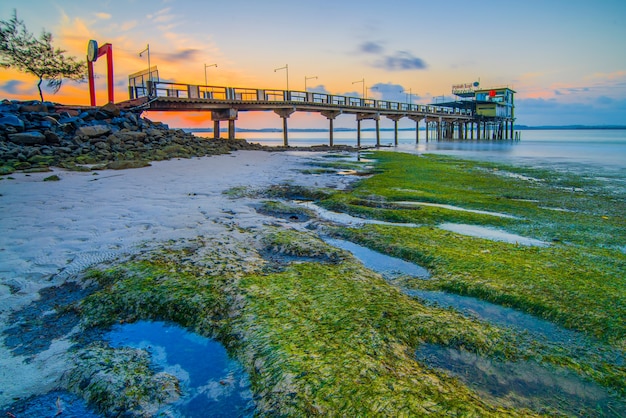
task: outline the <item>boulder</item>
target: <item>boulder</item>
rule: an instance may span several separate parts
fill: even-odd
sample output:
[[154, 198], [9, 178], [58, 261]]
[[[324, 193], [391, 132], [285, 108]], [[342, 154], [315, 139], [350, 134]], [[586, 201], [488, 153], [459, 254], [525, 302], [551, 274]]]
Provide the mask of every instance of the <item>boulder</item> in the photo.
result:
[[24, 122], [14, 114], [8, 114], [6, 115], [2, 115], [0, 118], [0, 129], [10, 126], [15, 128], [19, 131], [23, 131], [24, 129]]
[[116, 117], [120, 115], [120, 109], [113, 103], [109, 103], [105, 105], [101, 107], [100, 107], [99, 111], [100, 111], [106, 114], [111, 117]]
[[144, 132], [132, 131], [120, 131], [114, 134], [116, 138], [117, 138], [122, 142], [131, 142], [144, 141], [147, 136], [148, 135]]
[[93, 138], [105, 135], [111, 133], [111, 127], [104, 125], [96, 125], [92, 126], [83, 126], [77, 129], [76, 134], [80, 136], [84, 136], [89, 138]]
[[46, 137], [43, 133], [36, 131], [31, 131], [29, 132], [25, 132], [10, 134], [8, 135], [8, 139], [12, 142], [18, 144], [27, 145], [46, 144]]
[[19, 107], [19, 111], [23, 113], [29, 113], [36, 112], [47, 113], [48, 111], [48, 107], [43, 103], [33, 103], [31, 104], [23, 104]]

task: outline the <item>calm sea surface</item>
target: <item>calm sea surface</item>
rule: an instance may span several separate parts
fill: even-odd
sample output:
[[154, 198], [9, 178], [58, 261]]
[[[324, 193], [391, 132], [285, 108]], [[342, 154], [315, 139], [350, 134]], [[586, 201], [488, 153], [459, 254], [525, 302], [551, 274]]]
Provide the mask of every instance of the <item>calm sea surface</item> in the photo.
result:
[[[425, 133], [421, 130], [419, 144], [415, 144], [415, 132], [410, 130], [400, 130], [399, 135], [399, 147], [393, 148], [394, 138], [394, 131], [381, 131], [381, 145], [401, 152], [443, 154], [467, 158], [578, 172], [582, 174], [597, 176], [607, 175], [612, 178], [626, 180], [626, 130], [521, 130], [521, 141], [435, 141], [425, 142]], [[328, 144], [328, 132], [289, 132], [289, 145], [294, 146], [306, 146]], [[283, 142], [282, 133], [250, 132], [238, 132], [237, 137], [256, 143], [271, 146], [280, 146]], [[356, 146], [356, 131], [340, 131], [334, 133], [334, 144]], [[376, 146], [375, 131], [361, 131], [361, 146]], [[201, 133], [200, 136], [213, 136], [209, 133]]]

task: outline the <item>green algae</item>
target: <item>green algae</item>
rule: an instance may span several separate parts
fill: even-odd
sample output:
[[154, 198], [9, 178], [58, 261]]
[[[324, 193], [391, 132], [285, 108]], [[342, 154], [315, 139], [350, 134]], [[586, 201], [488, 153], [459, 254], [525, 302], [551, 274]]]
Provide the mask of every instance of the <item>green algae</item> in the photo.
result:
[[261, 414], [288, 416], [348, 414], [408, 416], [453, 412], [458, 414], [488, 416], [529, 416], [528, 411], [514, 411], [486, 403], [463, 385], [418, 363], [414, 358], [414, 349], [423, 341], [499, 356], [511, 357], [520, 354], [508, 332], [470, 320], [454, 312], [422, 305], [362, 266], [347, 254], [326, 244], [313, 234], [272, 228], [252, 238], [258, 251], [309, 257], [317, 261], [291, 262], [278, 271], [264, 269], [264, 262], [250, 254], [236, 265], [230, 257], [244, 249], [218, 239], [149, 254], [109, 269], [92, 271], [87, 279], [100, 283], [101, 289], [85, 299], [79, 309], [85, 327], [105, 327], [114, 323], [150, 319], [169, 320], [221, 341], [235, 358], [239, 359], [249, 372]]
[[[626, 213], [626, 200], [601, 187], [598, 182], [568, 174], [454, 159], [447, 157], [419, 157], [395, 153], [378, 153], [376, 157], [384, 173], [359, 182], [350, 193], [339, 193], [320, 203], [326, 207], [361, 216], [397, 222], [410, 222], [425, 225], [421, 228], [405, 228], [385, 226], [367, 226], [359, 230], [343, 231], [345, 237], [377, 250], [419, 263], [432, 270], [433, 280], [420, 286], [474, 296], [529, 312], [571, 328], [583, 331], [623, 349], [626, 345], [625, 305], [626, 255], [618, 249], [626, 239], [626, 230], [621, 213]], [[433, 227], [442, 222], [463, 223], [501, 228], [527, 236], [556, 243], [546, 248], [529, 248], [464, 236]], [[425, 206], [417, 208], [389, 208], [389, 201], [421, 201], [453, 205], [465, 208], [506, 213], [518, 217], [513, 219]], [[554, 211], [542, 207], [559, 207], [568, 211]], [[503, 171], [515, 173], [516, 177], [500, 175]], [[579, 186], [588, 191], [573, 191], [572, 186]], [[522, 195], [526, 201], [517, 200]]]
[[178, 379], [172, 375], [162, 372], [156, 373], [150, 367], [150, 361], [149, 354], [144, 350], [134, 349], [125, 347], [114, 349], [103, 343], [94, 343], [79, 351], [74, 357], [74, 367], [64, 377], [65, 383], [68, 389], [80, 395], [89, 403], [96, 406], [98, 410], [106, 416], [137, 416], [142, 417], [155, 416], [161, 406], [176, 401], [181, 395]]
[[[351, 193], [337, 193], [322, 203], [326, 208], [381, 220], [435, 225], [442, 222], [468, 223], [501, 227], [519, 234], [532, 236], [540, 240], [566, 242], [578, 245], [622, 246], [626, 227], [621, 214], [626, 212], [626, 199], [607, 189], [603, 183], [569, 173], [563, 173], [484, 162], [460, 160], [443, 156], [417, 156], [399, 153], [379, 152], [375, 156], [378, 162], [375, 168], [384, 173], [359, 181]], [[424, 206], [410, 209], [397, 207], [392, 204], [401, 201], [417, 201], [451, 205], [471, 209], [502, 213], [514, 216], [520, 219], [497, 218], [482, 215]], [[368, 196], [379, 196], [388, 205], [379, 207], [371, 205]]]
[[300, 206], [283, 202], [266, 200], [261, 202], [257, 210], [259, 213], [268, 214], [273, 216], [301, 222], [306, 221], [314, 217], [315, 213], [310, 210]]

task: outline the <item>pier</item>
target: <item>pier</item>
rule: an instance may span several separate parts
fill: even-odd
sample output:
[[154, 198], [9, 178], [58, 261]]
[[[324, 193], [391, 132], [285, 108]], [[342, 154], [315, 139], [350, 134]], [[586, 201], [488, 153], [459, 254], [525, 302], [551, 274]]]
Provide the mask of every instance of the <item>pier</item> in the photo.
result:
[[[282, 119], [284, 146], [289, 146], [288, 129], [288, 119], [295, 112], [316, 112], [329, 121], [329, 145], [334, 146], [333, 125], [336, 117], [343, 114], [354, 115], [357, 127], [357, 147], [361, 147], [361, 122], [365, 120], [374, 120], [376, 129], [376, 145], [380, 147], [380, 117], [386, 117], [394, 122], [394, 144], [398, 145], [398, 121], [405, 117], [415, 122], [415, 142], [420, 143], [420, 121], [424, 122], [425, 141], [448, 139], [474, 139], [474, 133], [477, 139], [492, 137], [496, 139], [508, 139], [508, 129], [498, 131], [497, 127], [503, 125], [498, 121], [478, 116], [473, 109], [451, 106], [413, 104], [359, 97], [353, 97], [304, 91], [248, 88], [186, 84], [178, 83], [146, 80], [146, 72], [129, 76], [129, 92], [130, 100], [120, 103], [122, 107], [156, 111], [203, 111], [210, 112], [210, 119], [213, 123], [213, 131], [216, 138], [220, 136], [220, 122], [228, 122], [228, 138], [235, 139], [235, 124], [241, 111], [272, 111]], [[511, 120], [511, 139], [513, 125]]]

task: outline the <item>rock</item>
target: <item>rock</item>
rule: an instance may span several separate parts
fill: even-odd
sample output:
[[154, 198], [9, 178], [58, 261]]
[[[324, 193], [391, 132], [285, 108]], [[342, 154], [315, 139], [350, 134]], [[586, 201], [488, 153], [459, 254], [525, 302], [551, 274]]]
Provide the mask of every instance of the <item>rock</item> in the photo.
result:
[[40, 132], [36, 131], [29, 132], [25, 132], [10, 134], [8, 136], [9, 140], [14, 143], [26, 145], [42, 144], [46, 143], [46, 138], [44, 134]]
[[114, 134], [114, 135], [119, 141], [124, 142], [133, 142], [142, 141], [147, 138], [147, 134], [145, 132], [131, 131], [120, 131]]
[[109, 103], [103, 106], [98, 110], [106, 114], [110, 117], [115, 117], [119, 116], [121, 112], [119, 108], [113, 103]]
[[48, 111], [48, 107], [43, 103], [34, 103], [32, 104], [24, 104], [20, 106], [19, 107], [19, 111], [23, 113], [28, 112], [32, 113], [33, 112], [47, 113]]
[[9, 115], [3, 115], [0, 119], [0, 128], [4, 127], [9, 126], [16, 128], [19, 132], [24, 130], [24, 122], [15, 115], [11, 114], [7, 114]]
[[44, 132], [45, 137], [48, 144], [56, 144], [60, 143], [60, 137], [54, 132], [49, 130]]
[[83, 126], [77, 129], [77, 135], [83, 136], [91, 138], [102, 136], [111, 133], [111, 128], [106, 125], [95, 125], [93, 126]]
[[108, 169], [120, 170], [125, 169], [136, 168], [140, 168], [150, 166], [151, 164], [145, 161], [135, 160], [122, 160], [120, 161], [113, 161], [107, 164], [106, 167]]

